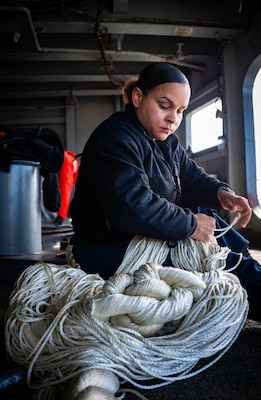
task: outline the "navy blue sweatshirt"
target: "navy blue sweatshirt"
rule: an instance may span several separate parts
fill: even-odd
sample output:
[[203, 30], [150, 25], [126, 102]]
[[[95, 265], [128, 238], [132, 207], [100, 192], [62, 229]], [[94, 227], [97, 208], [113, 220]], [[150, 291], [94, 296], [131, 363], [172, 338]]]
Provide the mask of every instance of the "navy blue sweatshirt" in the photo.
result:
[[128, 104], [124, 112], [117, 112], [101, 123], [92, 134], [87, 142], [83, 151], [74, 197], [71, 204], [70, 213], [75, 234], [71, 240], [71, 244], [98, 244], [115, 243], [125, 239], [130, 239], [135, 235], [170, 241], [175, 241], [189, 237], [196, 230], [196, 218], [190, 209], [193, 205], [220, 210], [220, 204], [217, 199], [217, 190], [225, 184], [210, 176], [191, 159], [187, 155], [175, 134], [170, 135], [165, 141], [156, 141], [146, 132], [137, 119], [135, 111], [132, 105]]

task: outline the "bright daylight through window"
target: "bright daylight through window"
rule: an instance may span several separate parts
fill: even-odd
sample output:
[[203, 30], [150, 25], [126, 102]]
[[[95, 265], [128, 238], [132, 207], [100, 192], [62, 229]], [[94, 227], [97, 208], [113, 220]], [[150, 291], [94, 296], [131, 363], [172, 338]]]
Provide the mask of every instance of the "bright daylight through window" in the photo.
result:
[[257, 194], [260, 203], [261, 201], [261, 163], [260, 159], [261, 153], [261, 117], [260, 113], [261, 93], [261, 68], [255, 78], [253, 89], [253, 102], [254, 124], [255, 140], [256, 162], [256, 174]]
[[205, 106], [191, 113], [191, 122], [190, 128], [191, 136], [191, 140], [190, 144], [192, 152], [195, 153], [218, 145], [222, 145], [223, 141], [223, 131], [222, 108], [222, 103], [220, 99], [215, 99], [210, 103]]

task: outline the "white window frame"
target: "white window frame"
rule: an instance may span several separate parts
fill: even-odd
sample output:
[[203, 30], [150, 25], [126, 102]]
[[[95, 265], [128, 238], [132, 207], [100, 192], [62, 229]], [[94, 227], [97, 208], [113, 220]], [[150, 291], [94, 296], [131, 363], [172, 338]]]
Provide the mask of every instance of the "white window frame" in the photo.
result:
[[260, 199], [258, 195], [257, 188], [256, 158], [256, 152], [255, 135], [254, 124], [253, 101], [253, 87], [256, 76], [258, 72], [261, 67], [261, 53], [252, 63], [247, 72], [243, 84], [243, 100], [244, 122], [245, 148], [246, 176], [247, 195], [251, 206], [258, 217], [261, 218], [261, 212]]

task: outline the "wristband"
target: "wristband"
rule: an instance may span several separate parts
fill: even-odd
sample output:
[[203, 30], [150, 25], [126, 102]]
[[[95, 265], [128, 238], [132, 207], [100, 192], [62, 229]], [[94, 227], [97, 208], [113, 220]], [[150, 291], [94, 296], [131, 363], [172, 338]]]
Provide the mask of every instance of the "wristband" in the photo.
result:
[[225, 190], [227, 192], [235, 194], [234, 190], [233, 190], [228, 186], [221, 186], [218, 190], [219, 193], [221, 190]]
[[231, 188], [227, 186], [222, 186], [224, 187], [219, 188], [219, 190], [224, 190], [231, 193], [235, 194], [235, 193]]

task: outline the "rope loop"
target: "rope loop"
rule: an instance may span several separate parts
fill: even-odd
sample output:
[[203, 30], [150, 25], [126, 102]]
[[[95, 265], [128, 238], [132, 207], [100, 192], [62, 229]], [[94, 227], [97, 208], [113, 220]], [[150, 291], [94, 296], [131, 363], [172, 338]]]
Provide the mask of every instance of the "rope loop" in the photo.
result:
[[178, 268], [185, 269], [188, 271], [207, 272], [211, 270], [224, 270], [226, 266], [226, 261], [228, 254], [232, 251], [227, 247], [223, 247], [219, 246], [214, 236], [210, 242], [206, 243], [189, 238], [182, 240], [178, 241], [175, 248], [171, 249], [170, 253], [172, 262], [174, 266]]
[[101, 320], [110, 322], [114, 327], [126, 327], [137, 331], [145, 337], [150, 336], [163, 327], [167, 322], [179, 320], [189, 312], [193, 304], [203, 293], [207, 286], [202, 279], [191, 272], [173, 268], [166, 268], [154, 263], [147, 263], [134, 272], [134, 275], [126, 274], [118, 274], [113, 276], [104, 284], [103, 288], [96, 298], [92, 300], [92, 315]]

